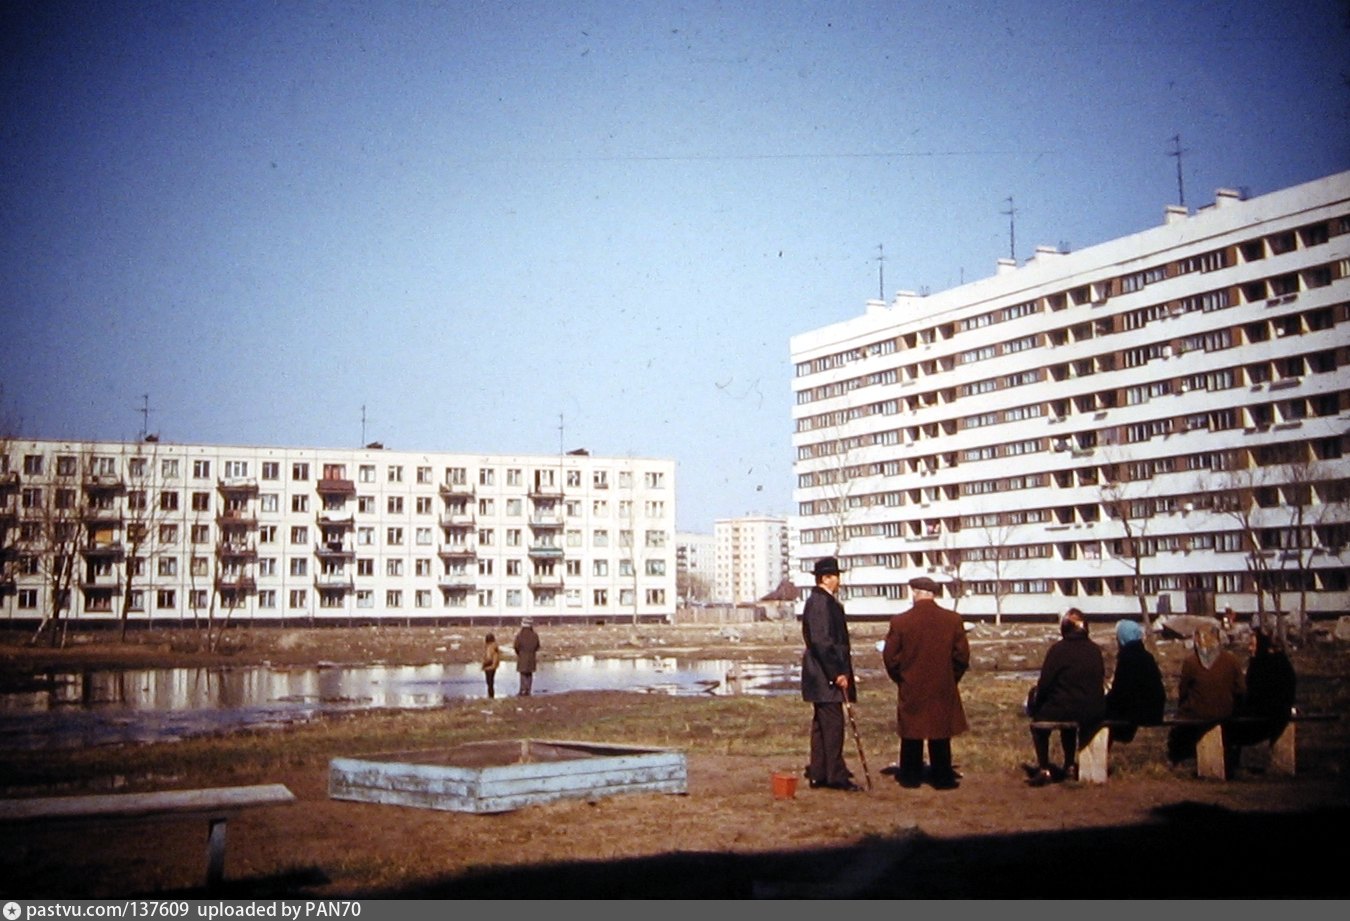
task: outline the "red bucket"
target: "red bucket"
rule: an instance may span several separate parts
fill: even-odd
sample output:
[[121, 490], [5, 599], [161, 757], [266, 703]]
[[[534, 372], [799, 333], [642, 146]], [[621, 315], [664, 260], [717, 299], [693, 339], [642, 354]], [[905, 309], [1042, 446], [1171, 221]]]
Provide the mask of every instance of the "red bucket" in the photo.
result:
[[795, 798], [797, 783], [797, 778], [795, 774], [780, 772], [775, 772], [771, 778], [773, 797], [777, 799], [790, 799]]

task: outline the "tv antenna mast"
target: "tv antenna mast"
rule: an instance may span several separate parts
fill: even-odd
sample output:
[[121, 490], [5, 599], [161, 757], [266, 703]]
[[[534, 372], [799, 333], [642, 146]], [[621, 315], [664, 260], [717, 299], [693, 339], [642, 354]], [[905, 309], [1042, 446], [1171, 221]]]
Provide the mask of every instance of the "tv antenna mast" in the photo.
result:
[[1015, 215], [1017, 211], [1014, 206], [1013, 201], [1013, 197], [1009, 196], [1006, 200], [1008, 207], [1006, 211], [999, 212], [1009, 217], [1010, 251], [1010, 258], [1016, 263], [1015, 246]]
[[142, 415], [142, 425], [138, 437], [138, 441], [144, 441], [148, 435], [148, 418], [151, 412], [148, 394], [142, 394], [142, 405], [136, 410]]
[[877, 244], [878, 256], [876, 261], [878, 262], [878, 275], [879, 279], [878, 300], [885, 301], [884, 286], [884, 248], [883, 244]]
[[1173, 145], [1173, 149], [1166, 152], [1168, 156], [1176, 158], [1176, 167], [1178, 191], [1178, 203], [1183, 206], [1185, 205], [1183, 180], [1182, 157], [1183, 153], [1189, 152], [1181, 147], [1180, 135], [1176, 134], [1170, 139]]

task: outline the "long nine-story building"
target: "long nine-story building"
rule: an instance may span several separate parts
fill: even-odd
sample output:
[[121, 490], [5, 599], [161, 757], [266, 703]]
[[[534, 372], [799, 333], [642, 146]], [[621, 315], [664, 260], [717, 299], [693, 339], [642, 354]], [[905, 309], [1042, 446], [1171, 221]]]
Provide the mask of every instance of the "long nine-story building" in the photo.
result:
[[802, 569], [820, 555], [839, 554], [853, 615], [888, 616], [906, 608], [906, 580], [923, 573], [951, 583], [963, 615], [1045, 616], [1075, 604], [1094, 615], [1138, 614], [1140, 603], [1190, 611], [1278, 609], [1324, 616], [1346, 612], [1350, 418], [1350, 172], [1247, 200], [1229, 189], [1196, 213], [1169, 206], [1164, 225], [1069, 254], [1042, 247], [1023, 267], [1004, 259], [995, 276], [929, 296], [869, 302], [863, 316], [793, 337], [796, 493]]
[[84, 621], [164, 621], [212, 617], [251, 621], [514, 620], [527, 616], [546, 619], [655, 620], [672, 616], [676, 603], [674, 460], [593, 457], [581, 451], [558, 456], [491, 456], [439, 453], [106, 442], [66, 442], [10, 439], [0, 446], [0, 618], [35, 621], [58, 614]]

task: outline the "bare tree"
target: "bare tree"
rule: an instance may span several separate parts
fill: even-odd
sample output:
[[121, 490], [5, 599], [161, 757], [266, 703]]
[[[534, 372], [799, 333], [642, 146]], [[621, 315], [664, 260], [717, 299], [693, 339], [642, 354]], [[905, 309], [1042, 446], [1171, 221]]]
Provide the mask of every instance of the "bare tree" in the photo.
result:
[[1278, 490], [1268, 482], [1268, 472], [1260, 468], [1230, 470], [1222, 480], [1222, 506], [1225, 513], [1237, 524], [1247, 569], [1251, 579], [1256, 601], [1255, 620], [1263, 625], [1266, 621], [1267, 605], [1266, 600], [1269, 595], [1277, 630], [1283, 641], [1284, 621], [1279, 616], [1282, 600], [1280, 579], [1275, 564], [1275, 551], [1264, 546], [1266, 519], [1265, 508], [1278, 505]]
[[1151, 500], [1145, 496], [1131, 496], [1127, 485], [1113, 475], [1119, 472], [1115, 464], [1107, 467], [1110, 474], [1099, 488], [1099, 497], [1105, 514], [1120, 525], [1122, 535], [1117, 544], [1119, 551], [1116, 556], [1123, 559], [1130, 567], [1133, 593], [1137, 600], [1146, 640], [1152, 643], [1152, 628], [1142, 572], [1148, 526], [1154, 510]]
[[128, 461], [128, 486], [126, 496], [125, 552], [123, 597], [120, 615], [119, 641], [125, 642], [129, 621], [146, 563], [143, 552], [160, 520], [159, 505], [153, 501], [150, 489], [158, 470], [158, 447], [156, 442], [138, 442], [134, 453]]
[[76, 454], [60, 454], [54, 460], [54, 469], [34, 484], [23, 486], [24, 526], [20, 533], [27, 545], [24, 549], [35, 559], [46, 590], [46, 603], [42, 618], [33, 637], [35, 642], [46, 634], [50, 646], [65, 645], [66, 625], [63, 615], [73, 610], [73, 590], [81, 539], [81, 525], [79, 503], [79, 475], [82, 451]]

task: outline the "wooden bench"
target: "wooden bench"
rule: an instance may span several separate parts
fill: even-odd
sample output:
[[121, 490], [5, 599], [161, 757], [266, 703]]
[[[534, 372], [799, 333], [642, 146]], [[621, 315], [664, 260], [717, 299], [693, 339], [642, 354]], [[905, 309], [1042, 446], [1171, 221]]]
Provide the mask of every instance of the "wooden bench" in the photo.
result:
[[106, 820], [146, 820], [188, 817], [207, 817], [208, 823], [206, 886], [210, 889], [217, 888], [223, 879], [227, 818], [245, 808], [293, 803], [297, 799], [286, 786], [279, 784], [122, 794], [69, 796], [0, 800], [0, 822], [7, 823]]
[[[1205, 728], [1196, 745], [1197, 778], [1228, 780], [1222, 730], [1224, 726], [1254, 725], [1267, 722], [1265, 718], [1240, 716], [1221, 721], [1213, 721], [1168, 717], [1158, 724], [1143, 725], [1111, 720], [1101, 723], [1086, 741], [1080, 738], [1077, 756], [1078, 780], [1089, 783], [1106, 783], [1109, 771], [1110, 729], [1136, 725], [1140, 729], [1165, 728], [1184, 726]], [[1296, 723], [1312, 721], [1332, 721], [1340, 718], [1338, 713], [1294, 713], [1277, 739], [1271, 742], [1271, 773], [1293, 777], [1296, 772]], [[1030, 724], [1033, 729], [1048, 731], [1079, 728], [1077, 723], [1062, 721], [1034, 721]]]

